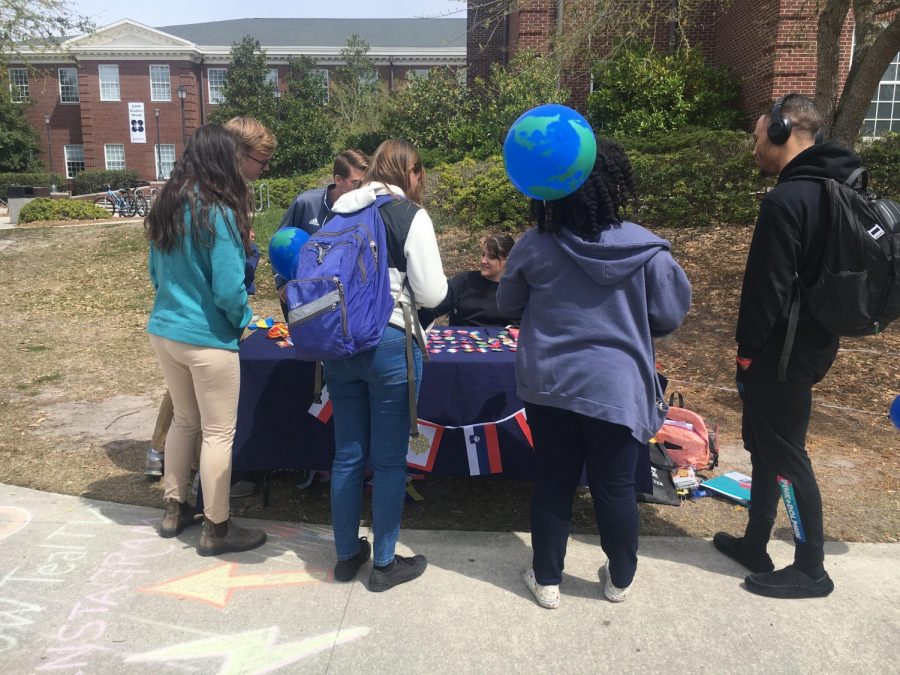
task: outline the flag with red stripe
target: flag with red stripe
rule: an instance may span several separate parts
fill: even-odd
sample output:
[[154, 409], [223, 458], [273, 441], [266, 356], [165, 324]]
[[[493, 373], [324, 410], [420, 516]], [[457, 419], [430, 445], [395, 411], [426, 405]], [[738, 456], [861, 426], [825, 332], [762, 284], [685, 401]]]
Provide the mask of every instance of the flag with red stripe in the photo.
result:
[[529, 426], [524, 408], [515, 413], [514, 418], [527, 441], [530, 447], [533, 449], [534, 445], [531, 431]]
[[309, 407], [308, 412], [315, 417], [322, 423], [328, 423], [332, 416], [333, 412], [333, 405], [329, 398], [327, 386], [324, 386], [321, 392], [321, 403], [317, 403], [313, 402]]
[[463, 429], [469, 467], [470, 475], [477, 475], [502, 473], [502, 466], [496, 424], [486, 424], [482, 425], [464, 426]]
[[407, 454], [407, 462], [408, 466], [430, 472], [435, 462], [444, 429], [442, 426], [421, 420], [417, 420], [418, 429], [420, 436], [417, 442], [410, 441]]

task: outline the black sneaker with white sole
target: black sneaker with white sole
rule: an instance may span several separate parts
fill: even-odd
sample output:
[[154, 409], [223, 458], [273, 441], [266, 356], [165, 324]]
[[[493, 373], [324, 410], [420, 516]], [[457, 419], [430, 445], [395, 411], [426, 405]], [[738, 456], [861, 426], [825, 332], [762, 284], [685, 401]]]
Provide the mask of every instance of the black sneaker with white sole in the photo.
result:
[[398, 585], [415, 579], [423, 574], [427, 566], [427, 561], [424, 555], [417, 555], [410, 557], [395, 555], [394, 561], [386, 567], [381, 569], [373, 567], [370, 577], [369, 584], [370, 591], [379, 592], [388, 590]]
[[755, 594], [775, 598], [793, 599], [821, 597], [829, 595], [834, 590], [834, 585], [826, 571], [820, 577], [814, 577], [790, 565], [780, 570], [748, 575], [745, 579], [746, 589]]
[[345, 582], [353, 580], [356, 576], [361, 566], [369, 559], [371, 551], [371, 546], [365, 537], [360, 537], [359, 542], [360, 546], [359, 551], [355, 557], [345, 560], [338, 561], [333, 570], [335, 580], [341, 582]]

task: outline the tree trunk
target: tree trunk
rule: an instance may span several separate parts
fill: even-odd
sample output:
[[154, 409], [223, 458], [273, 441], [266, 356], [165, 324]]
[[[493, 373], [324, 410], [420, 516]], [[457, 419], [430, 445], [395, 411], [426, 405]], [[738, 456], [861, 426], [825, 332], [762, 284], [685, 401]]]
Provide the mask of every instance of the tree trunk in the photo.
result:
[[825, 133], [830, 136], [833, 123], [833, 115], [838, 102], [838, 93], [840, 58], [840, 34], [848, 13], [851, 0], [829, 0], [819, 17], [817, 31], [817, 65], [815, 103], [826, 120]]

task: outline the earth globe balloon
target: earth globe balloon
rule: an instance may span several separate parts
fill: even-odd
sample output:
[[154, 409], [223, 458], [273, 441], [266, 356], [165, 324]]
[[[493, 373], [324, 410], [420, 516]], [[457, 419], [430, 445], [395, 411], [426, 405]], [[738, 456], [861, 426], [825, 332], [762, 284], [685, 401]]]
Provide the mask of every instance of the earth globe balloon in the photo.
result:
[[309, 237], [308, 233], [301, 229], [293, 227], [287, 227], [277, 230], [270, 240], [268, 249], [270, 261], [274, 270], [284, 278], [289, 279], [293, 278], [293, 264], [301, 248]]
[[542, 200], [553, 200], [567, 196], [579, 188], [590, 174], [596, 159], [596, 141], [593, 131], [585, 118], [576, 111], [566, 106], [558, 104], [545, 104], [527, 111], [514, 122], [507, 133], [503, 148], [504, 165], [508, 176], [515, 187], [526, 196]]
[[895, 427], [900, 431], [900, 395], [898, 395], [893, 402], [890, 408], [890, 418]]

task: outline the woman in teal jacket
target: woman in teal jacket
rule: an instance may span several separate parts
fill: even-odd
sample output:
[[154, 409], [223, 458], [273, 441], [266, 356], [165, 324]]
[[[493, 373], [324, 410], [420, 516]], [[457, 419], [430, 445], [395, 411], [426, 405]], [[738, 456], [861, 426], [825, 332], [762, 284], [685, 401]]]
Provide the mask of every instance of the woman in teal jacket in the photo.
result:
[[236, 423], [240, 381], [238, 340], [251, 315], [245, 283], [245, 260], [251, 249], [249, 215], [252, 211], [252, 196], [238, 167], [240, 150], [235, 137], [219, 125], [209, 124], [199, 128], [189, 140], [184, 153], [144, 224], [150, 244], [149, 271], [156, 295], [147, 329], [174, 404], [174, 417], [167, 440], [164, 482], [166, 507], [160, 535], [171, 538], [196, 521], [186, 503], [195, 438], [202, 432], [200, 472], [205, 501], [199, 553], [204, 556], [251, 549], [265, 543], [266, 535], [260, 530], [242, 528], [229, 521], [229, 506], [232, 446]]

